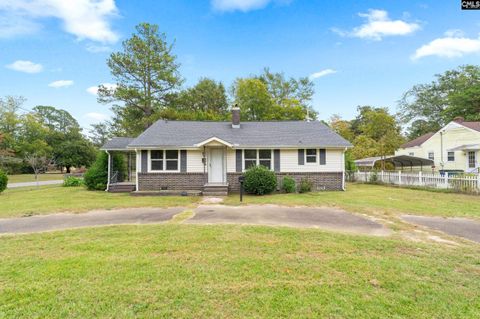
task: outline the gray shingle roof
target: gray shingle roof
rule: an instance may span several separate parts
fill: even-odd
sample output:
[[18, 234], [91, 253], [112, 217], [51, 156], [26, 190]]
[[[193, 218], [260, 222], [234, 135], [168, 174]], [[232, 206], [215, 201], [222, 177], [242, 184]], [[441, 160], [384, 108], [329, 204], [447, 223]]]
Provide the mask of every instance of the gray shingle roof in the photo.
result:
[[269, 146], [282, 147], [304, 147], [308, 146], [327, 147], [349, 147], [351, 144], [322, 123], [317, 121], [306, 122], [302, 121], [241, 122], [241, 128], [232, 128], [231, 122], [185, 121], [171, 121], [159, 120], [129, 144], [129, 148], [154, 147], [191, 147], [213, 137], [221, 139], [237, 147]]
[[126, 150], [128, 145], [136, 138], [118, 137], [114, 137], [106, 142], [101, 148], [101, 150]]

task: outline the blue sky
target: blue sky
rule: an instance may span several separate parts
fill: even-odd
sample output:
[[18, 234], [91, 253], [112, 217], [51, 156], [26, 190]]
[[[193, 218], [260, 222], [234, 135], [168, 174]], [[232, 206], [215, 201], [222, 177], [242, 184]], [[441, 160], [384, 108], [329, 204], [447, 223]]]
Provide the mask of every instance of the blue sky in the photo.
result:
[[103, 83], [113, 83], [105, 62], [110, 53], [121, 48], [121, 41], [134, 32], [134, 26], [141, 22], [157, 23], [170, 41], [176, 40], [174, 52], [178, 57], [186, 86], [191, 86], [202, 76], [222, 81], [228, 88], [235, 78], [260, 73], [264, 67], [283, 72], [288, 76], [311, 76], [315, 84], [313, 106], [319, 113], [320, 119], [327, 119], [334, 113], [348, 119], [354, 117], [357, 105], [385, 106], [395, 111], [397, 101], [405, 91], [415, 84], [433, 81], [433, 75], [463, 64], [478, 63], [480, 54], [480, 11], [460, 11], [460, 0], [410, 1], [387, 0], [383, 1], [225, 0], [126, 1], [122, 0], [0, 0], [0, 96], [21, 95], [27, 98], [26, 109], [37, 105], [51, 105], [69, 110], [84, 127], [110, 116], [108, 106], [97, 104], [94, 87]]

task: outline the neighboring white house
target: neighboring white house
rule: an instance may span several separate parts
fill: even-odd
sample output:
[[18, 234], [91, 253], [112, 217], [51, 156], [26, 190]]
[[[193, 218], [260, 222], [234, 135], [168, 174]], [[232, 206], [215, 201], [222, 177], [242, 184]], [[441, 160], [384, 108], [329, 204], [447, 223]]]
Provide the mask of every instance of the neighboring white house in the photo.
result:
[[478, 172], [480, 167], [480, 122], [471, 122], [465, 121], [461, 118], [457, 118], [435, 133], [428, 133], [401, 146], [401, 148], [395, 152], [395, 155], [405, 155], [430, 159], [434, 161], [434, 170], [472, 172]]

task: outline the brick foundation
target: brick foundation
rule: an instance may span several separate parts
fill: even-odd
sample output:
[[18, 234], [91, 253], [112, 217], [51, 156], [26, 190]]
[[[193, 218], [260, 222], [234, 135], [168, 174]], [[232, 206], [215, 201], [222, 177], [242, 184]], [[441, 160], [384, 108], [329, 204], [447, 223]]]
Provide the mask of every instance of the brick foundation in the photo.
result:
[[[138, 179], [139, 191], [157, 191], [163, 188], [169, 190], [202, 190], [207, 181], [207, 175], [203, 173], [138, 173]], [[342, 190], [342, 172], [319, 172], [285, 173], [277, 173], [278, 190], [280, 190], [283, 177], [288, 176], [292, 178], [296, 181], [297, 187], [302, 179], [307, 179], [311, 181], [313, 185], [313, 191], [329, 190], [327, 191]], [[243, 173], [227, 173], [228, 188], [229, 192], [239, 192], [240, 186], [238, 179]]]
[[[311, 181], [313, 185], [312, 191], [320, 191], [324, 190], [331, 191], [335, 191], [342, 190], [342, 179], [343, 175], [342, 172], [310, 172], [292, 173], [283, 172], [279, 173], [275, 173], [277, 176], [277, 189], [280, 190], [281, 188], [283, 177], [288, 176], [294, 179], [298, 187], [302, 179], [307, 179]], [[229, 192], [239, 192], [240, 188], [240, 185], [238, 181], [238, 177], [242, 175], [241, 173], [227, 173], [227, 180], [229, 184]]]
[[206, 174], [202, 173], [138, 173], [138, 181], [139, 191], [158, 191], [163, 189], [172, 190], [203, 190], [203, 187], [207, 180]]

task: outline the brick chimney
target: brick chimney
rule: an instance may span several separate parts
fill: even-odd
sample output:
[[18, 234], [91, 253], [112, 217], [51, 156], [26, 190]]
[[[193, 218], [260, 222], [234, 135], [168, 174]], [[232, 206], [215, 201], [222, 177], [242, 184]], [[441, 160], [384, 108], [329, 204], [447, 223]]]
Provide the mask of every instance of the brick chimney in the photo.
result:
[[453, 121], [457, 123], [462, 123], [464, 122], [464, 118], [460, 116], [458, 116], [454, 118]]
[[236, 103], [232, 108], [231, 110], [232, 114], [232, 128], [240, 128], [240, 108], [239, 108]]

